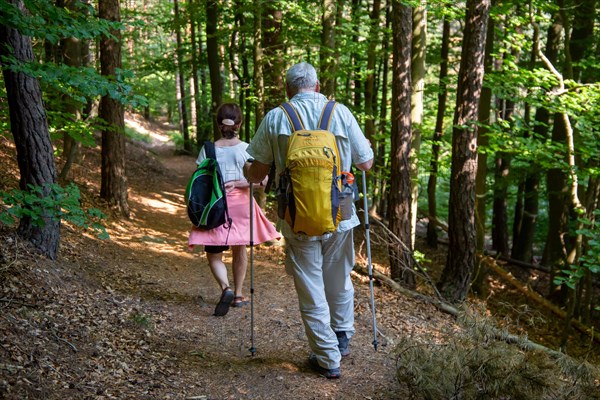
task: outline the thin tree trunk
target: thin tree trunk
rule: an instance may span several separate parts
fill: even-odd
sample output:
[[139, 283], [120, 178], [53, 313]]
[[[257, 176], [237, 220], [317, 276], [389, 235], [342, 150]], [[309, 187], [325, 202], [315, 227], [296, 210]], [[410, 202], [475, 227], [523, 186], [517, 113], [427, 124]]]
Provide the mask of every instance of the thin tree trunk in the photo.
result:
[[[369, 42], [367, 58], [367, 74], [365, 84], [365, 135], [371, 143], [374, 143], [375, 131], [375, 112], [377, 101], [375, 75], [377, 56], [376, 52], [380, 29], [380, 0], [374, 0], [372, 9], [370, 15]], [[373, 195], [372, 199], [371, 208], [375, 212], [377, 208], [375, 199], [376, 191], [376, 174], [371, 174], [369, 188], [371, 186]]]
[[197, 31], [198, 37], [198, 42], [199, 62], [200, 96], [201, 108], [200, 114], [204, 117], [200, 119], [201, 128], [201, 133], [198, 140], [199, 144], [212, 139], [212, 129], [213, 125], [210, 116], [210, 102], [208, 99], [208, 85], [206, 73], [207, 57], [205, 49], [203, 47], [203, 43], [202, 38], [206, 31], [199, 22]]
[[263, 62], [262, 21], [262, 0], [254, 0], [254, 50], [254, 81], [256, 101], [255, 118], [255, 126], [259, 126], [265, 113], [264, 102], [264, 89]]
[[[71, 66], [76, 68], [80, 68], [82, 64], [82, 43], [80, 39], [72, 37], [61, 40], [62, 56], [62, 60], [65, 65]], [[61, 182], [66, 180], [72, 164], [77, 161], [81, 143], [72, 138], [66, 130], [63, 134], [63, 153], [65, 161], [59, 175]], [[63, 111], [70, 116], [72, 121], [76, 121], [81, 120], [81, 104], [69, 96], [63, 95], [62, 97]], [[70, 10], [73, 10], [75, 6], [75, 0], [66, 0], [65, 7]]]
[[[102, 146], [101, 185], [100, 196], [108, 202], [111, 206], [115, 206], [124, 217], [129, 217], [128, 194], [127, 179], [125, 169], [126, 165], [125, 158], [126, 145], [124, 133], [124, 110], [120, 102], [107, 95], [101, 98], [99, 109], [99, 116], [106, 124], [102, 130]], [[112, 37], [103, 36], [100, 42], [101, 75], [109, 77], [116, 77], [117, 69], [121, 68], [121, 33], [117, 28], [111, 31]], [[120, 22], [119, 0], [99, 0], [99, 17], [111, 21]]]
[[216, 140], [221, 137], [220, 132], [216, 123], [216, 110], [222, 104], [223, 86], [220, 70], [220, 59], [218, 53], [217, 23], [219, 17], [218, 2], [215, 0], [207, 0], [206, 4], [207, 24], [206, 22], [207, 46], [207, 50], [208, 62], [211, 86], [211, 98], [212, 98], [210, 115], [213, 126], [214, 139]]
[[336, 9], [336, 1], [332, 0], [323, 0], [322, 29], [322, 33], [320, 51], [320, 70], [321, 92], [327, 97], [335, 95], [335, 87], [336, 69], [335, 60], [336, 38], [335, 31]]
[[[477, 157], [477, 171], [475, 187], [475, 201], [476, 243], [476, 251], [482, 255], [486, 248], [486, 231], [487, 185], [487, 156], [486, 152], [478, 152]], [[478, 147], [484, 147], [488, 145], [489, 135], [487, 125], [491, 124], [491, 110], [492, 92], [490, 88], [486, 87], [482, 87], [481, 95], [479, 103], [479, 112], [478, 119], [481, 124], [478, 128]], [[484, 73], [488, 73], [492, 70], [494, 65], [492, 55], [494, 47], [495, 27], [494, 19], [489, 18], [488, 27], [486, 34], [486, 46], [484, 58]], [[473, 290], [479, 294], [483, 294], [485, 278], [487, 276], [487, 272], [483, 264], [478, 264], [475, 268], [475, 278], [473, 281]], [[496, 0], [492, 0], [492, 6], [496, 4]]]
[[179, 127], [183, 137], [183, 145], [186, 152], [191, 153], [192, 149], [192, 145], [189, 134], [189, 125], [187, 107], [184, 67], [183, 52], [181, 32], [181, 19], [178, 0], [173, 0], [176, 30], [176, 46], [177, 72], [178, 97]]
[[[357, 110], [362, 108], [362, 101], [364, 94], [363, 79], [362, 81], [361, 70], [363, 63], [361, 56], [363, 55], [357, 51], [356, 46], [351, 54], [352, 74], [349, 74], [349, 85], [353, 90], [353, 105]], [[355, 26], [361, 25], [360, 18], [361, 9], [362, 7], [361, 0], [352, 0], [351, 5], [351, 18]], [[352, 43], [358, 43], [360, 39], [357, 28], [353, 30]], [[338, 3], [338, 8], [341, 7]]]
[[[56, 182], [56, 170], [53, 154], [53, 148], [50, 139], [46, 114], [43, 104], [41, 88], [38, 80], [21, 72], [15, 72], [1, 61], [2, 68], [7, 97], [11, 129], [17, 152], [17, 158], [20, 174], [20, 180], [19, 185], [21, 190], [28, 191], [30, 185], [42, 187], [43, 197], [51, 194], [50, 186]], [[21, 218], [18, 230], [20, 235], [48, 258], [55, 259], [58, 253], [60, 234], [60, 221], [52, 218], [45, 211], [42, 217], [45, 224], [41, 225], [35, 224], [31, 218], [27, 216]], [[4, 57], [14, 57], [18, 63], [28, 63], [34, 60], [31, 39], [18, 31], [5, 25], [0, 25], [0, 60]], [[22, 0], [6, 0], [17, 8], [23, 13], [27, 12]]]
[[191, 52], [191, 66], [192, 82], [191, 89], [193, 97], [193, 106], [192, 119], [195, 123], [196, 135], [195, 139], [198, 146], [209, 138], [204, 138], [200, 116], [205, 114], [201, 114], [202, 105], [199, 84], [199, 71], [198, 50], [198, 46], [196, 34], [196, 8], [197, 6], [194, 0], [190, 0], [188, 1], [190, 12], [190, 37], [192, 54]]
[[407, 248], [389, 247], [391, 278], [400, 281], [409, 288], [413, 288], [417, 285], [412, 267], [411, 242], [410, 223], [411, 219], [410, 212], [411, 199], [410, 182], [410, 162], [409, 158], [412, 140], [410, 114], [411, 116], [411, 76], [410, 57], [412, 34], [412, 9], [396, 0], [392, 4], [393, 62], [392, 107], [393, 111], [391, 149], [392, 156], [391, 161], [392, 177], [390, 195], [390, 206], [389, 225], [390, 229], [404, 244]]
[[[492, 244], [494, 249], [500, 254], [508, 256], [510, 254], [508, 220], [508, 189], [510, 182], [509, 176], [510, 172], [511, 158], [508, 153], [500, 151], [496, 153], [494, 175], [493, 200], [492, 211], [493, 209], [492, 224]], [[512, 116], [514, 108], [514, 102], [506, 99], [497, 99], [497, 120], [504, 121], [510, 126], [512, 125]], [[500, 70], [504, 61], [503, 59], [497, 59], [497, 69]], [[510, 136], [510, 128], [506, 134]]]
[[380, 10], [380, 0], [373, 0], [373, 7], [370, 16], [370, 23], [369, 42], [367, 58], [367, 73], [365, 85], [365, 112], [366, 116], [365, 123], [365, 135], [370, 141], [374, 137], [375, 131], [375, 111], [374, 113], [377, 98], [375, 92], [375, 67], [377, 56], [376, 51], [378, 38], [380, 30], [379, 28]]
[[[539, 194], [540, 172], [536, 162], [532, 160], [532, 164], [530, 167], [526, 177], [523, 198], [523, 214], [520, 224], [520, 228], [518, 237], [513, 237], [512, 258], [527, 262], [531, 262], [533, 258], [533, 249], [534, 237], [536, 230], [539, 205]], [[555, 63], [557, 59], [562, 25], [559, 18], [555, 18], [554, 22], [548, 29], [545, 55], [551, 63]], [[548, 110], [540, 106], [536, 111], [534, 119], [533, 129], [536, 137], [542, 140], [548, 136], [548, 128], [550, 117]], [[532, 56], [532, 64], [536, 57], [537, 48], [539, 47], [539, 32], [533, 36], [538, 39], [534, 41], [534, 48]]]
[[[389, 30], [391, 22], [391, 5], [387, 3], [386, 10], [386, 25], [382, 39], [383, 69], [382, 67], [381, 97], [379, 115], [379, 132], [382, 137], [386, 137], [387, 133], [386, 124], [387, 120], [388, 100], [388, 90], [389, 60], [390, 56], [389, 51]], [[375, 166], [379, 179], [376, 187], [380, 194], [380, 201], [378, 207], [379, 213], [383, 216], [387, 216], [388, 212], [388, 204], [389, 196], [385, 195], [387, 192], [387, 180], [384, 179], [382, 171], [386, 171], [388, 156], [386, 149], [386, 139], [380, 139], [377, 144], [375, 158]]]
[[446, 264], [439, 285], [440, 291], [445, 298], [453, 302], [460, 302], [466, 298], [475, 264], [475, 223], [474, 219], [475, 185], [477, 166], [477, 141], [475, 124], [478, 119], [478, 109], [484, 72], [484, 53], [487, 25], [490, 8], [490, 0], [467, 0], [467, 9], [458, 85], [452, 144], [452, 159], [449, 210], [449, 250]]
[[281, 35], [281, 31], [283, 19], [283, 14], [282, 10], [275, 7], [277, 5], [269, 1], [264, 9], [262, 37], [263, 51], [263, 70], [265, 86], [265, 91], [264, 106], [267, 111], [278, 106], [285, 100], [285, 90], [283, 78], [283, 44]]
[[419, 172], [418, 167], [420, 154], [424, 106], [424, 97], [426, 66], [427, 26], [427, 9], [423, 4], [413, 9], [413, 28], [411, 74], [412, 81], [411, 104], [412, 139], [410, 156], [411, 194], [411, 242], [413, 249], [415, 244], [419, 188]]
[[439, 162], [440, 142], [444, 132], [444, 116], [446, 111], [447, 91], [446, 79], [448, 74], [448, 64], [450, 31], [450, 24], [446, 16], [444, 16], [443, 23], [440, 69], [439, 78], [438, 107], [437, 109], [435, 129], [432, 142], [432, 156], [430, 164], [430, 172], [427, 189], [428, 201], [428, 212], [429, 220], [427, 226], [427, 242], [430, 247], [437, 248], [437, 234], [436, 225], [434, 221], [437, 220], [437, 198], [436, 194], [437, 182], [437, 176], [439, 168]]

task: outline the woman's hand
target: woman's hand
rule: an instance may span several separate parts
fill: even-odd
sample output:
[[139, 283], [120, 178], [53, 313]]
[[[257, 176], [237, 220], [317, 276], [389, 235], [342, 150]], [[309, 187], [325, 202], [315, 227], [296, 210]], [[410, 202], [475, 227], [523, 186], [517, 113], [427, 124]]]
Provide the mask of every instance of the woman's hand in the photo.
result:
[[231, 193], [229, 192], [233, 191], [236, 186], [235, 183], [235, 181], [229, 181], [224, 184], [226, 192], [227, 193]]

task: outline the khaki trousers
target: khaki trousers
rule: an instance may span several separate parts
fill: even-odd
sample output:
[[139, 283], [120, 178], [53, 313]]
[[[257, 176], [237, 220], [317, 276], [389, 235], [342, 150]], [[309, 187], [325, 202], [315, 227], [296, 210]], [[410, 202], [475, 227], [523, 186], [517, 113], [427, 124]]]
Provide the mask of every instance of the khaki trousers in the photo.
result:
[[354, 333], [354, 289], [350, 276], [354, 263], [353, 229], [343, 232], [337, 232], [323, 239], [311, 241], [294, 238], [286, 238], [286, 271], [293, 276], [299, 303], [299, 307], [309, 345], [321, 366], [328, 369], [339, 368], [341, 359], [335, 332], [345, 331], [349, 339]]

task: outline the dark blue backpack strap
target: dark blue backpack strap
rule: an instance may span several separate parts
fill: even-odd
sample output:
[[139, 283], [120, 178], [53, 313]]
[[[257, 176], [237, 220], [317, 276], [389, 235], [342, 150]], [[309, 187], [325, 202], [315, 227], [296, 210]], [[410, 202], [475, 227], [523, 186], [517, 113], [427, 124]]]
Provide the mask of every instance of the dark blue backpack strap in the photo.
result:
[[293, 131], [303, 130], [304, 127], [300, 118], [296, 110], [291, 103], [287, 102], [281, 105], [280, 107], [285, 113], [289, 121], [292, 126]]
[[319, 129], [324, 130], [329, 130], [330, 121], [333, 114], [333, 110], [334, 110], [337, 103], [333, 100], [329, 100], [327, 104], [325, 106], [322, 112], [319, 122]]
[[216, 160], [216, 153], [214, 143], [210, 141], [205, 141], [204, 144], [205, 154], [206, 158], [210, 158], [214, 160]]

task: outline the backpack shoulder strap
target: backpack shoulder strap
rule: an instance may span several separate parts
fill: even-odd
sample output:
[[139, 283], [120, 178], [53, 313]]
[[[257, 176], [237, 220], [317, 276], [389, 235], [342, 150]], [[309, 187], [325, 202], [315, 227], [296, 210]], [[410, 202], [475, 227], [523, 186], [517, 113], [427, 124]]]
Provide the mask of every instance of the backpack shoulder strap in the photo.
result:
[[319, 129], [324, 130], [329, 130], [329, 127], [333, 112], [337, 104], [334, 100], [329, 100], [323, 109], [319, 122]]
[[281, 105], [280, 108], [283, 110], [292, 126], [293, 131], [303, 130], [304, 128], [301, 120], [296, 110], [291, 103], [287, 102]]
[[216, 160], [216, 155], [215, 146], [213, 142], [209, 141], [205, 141], [204, 144], [206, 158], [210, 158], [214, 160]]

